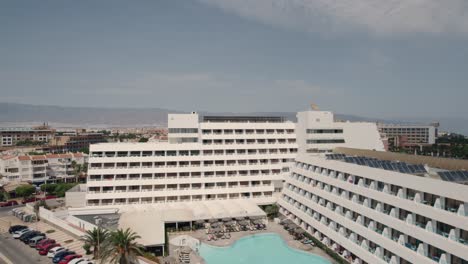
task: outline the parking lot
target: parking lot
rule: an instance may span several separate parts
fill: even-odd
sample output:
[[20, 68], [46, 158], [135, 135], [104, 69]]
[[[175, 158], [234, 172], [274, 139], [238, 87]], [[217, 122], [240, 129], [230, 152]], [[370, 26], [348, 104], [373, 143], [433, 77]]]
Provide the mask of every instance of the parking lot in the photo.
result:
[[[9, 226], [18, 225], [25, 225], [33, 229], [46, 234], [48, 238], [53, 239], [68, 249], [84, 256], [85, 252], [82, 247], [83, 246], [83, 242], [67, 233], [49, 224], [42, 221], [30, 223], [26, 223], [17, 218], [9, 213], [9, 211], [1, 210], [0, 213], [0, 243], [3, 247], [0, 247], [0, 264], [23, 263], [51, 263], [51, 260], [45, 256], [40, 256], [36, 250], [13, 238], [8, 232]], [[85, 257], [92, 258], [92, 256], [87, 256]]]

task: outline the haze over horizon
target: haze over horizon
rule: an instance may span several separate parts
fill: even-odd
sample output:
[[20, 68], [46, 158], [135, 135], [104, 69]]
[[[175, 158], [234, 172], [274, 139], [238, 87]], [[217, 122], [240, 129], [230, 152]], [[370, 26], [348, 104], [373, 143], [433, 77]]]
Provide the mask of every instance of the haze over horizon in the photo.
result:
[[0, 2], [0, 101], [26, 104], [95, 107], [164, 108], [184, 111], [237, 112], [294, 112], [306, 109], [311, 102], [317, 103], [321, 109], [347, 114], [378, 118], [418, 117], [438, 120], [442, 117], [465, 118], [468, 114], [465, 102], [468, 97], [468, 2], [461, 0], [438, 1], [428, 0], [410, 2], [402, 0], [384, 1], [355, 0], [351, 5], [346, 1], [305, 0], [297, 1], [276, 0], [238, 1], [214, 0], [186, 1], [58, 1], [20, 1]]

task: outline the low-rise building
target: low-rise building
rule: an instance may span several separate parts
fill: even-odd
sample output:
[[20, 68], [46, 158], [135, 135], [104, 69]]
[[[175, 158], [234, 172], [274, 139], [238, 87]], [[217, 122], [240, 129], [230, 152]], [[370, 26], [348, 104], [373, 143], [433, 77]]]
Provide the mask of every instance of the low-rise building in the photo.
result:
[[1, 181], [7, 182], [14, 181], [27, 181], [37, 185], [45, 182], [48, 180], [66, 180], [75, 177], [74, 172], [73, 163], [80, 165], [86, 164], [87, 160], [87, 155], [82, 153], [70, 153], [68, 154], [58, 154], [36, 155], [28, 155], [16, 156], [8, 155], [0, 157], [0, 173], [2, 177]]
[[38, 142], [45, 144], [51, 140], [54, 136], [55, 131], [49, 127], [45, 125], [33, 128], [20, 128], [16, 127], [8, 128], [0, 128], [0, 147], [8, 147], [15, 146], [21, 142], [27, 142], [31, 143]]
[[390, 124], [378, 123], [377, 125], [382, 137], [388, 138], [391, 147], [407, 147], [425, 145], [430, 145], [435, 144], [436, 139], [438, 135], [438, 130], [439, 124], [435, 123], [428, 125], [394, 124]]

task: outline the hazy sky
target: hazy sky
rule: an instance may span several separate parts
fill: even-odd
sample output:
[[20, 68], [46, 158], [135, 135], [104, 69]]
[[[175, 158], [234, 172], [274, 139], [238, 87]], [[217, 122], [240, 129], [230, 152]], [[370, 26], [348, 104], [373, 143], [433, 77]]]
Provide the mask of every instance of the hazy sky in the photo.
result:
[[217, 111], [294, 111], [306, 109], [311, 101], [323, 108], [346, 114], [354, 114], [375, 117], [467, 117], [468, 111], [468, 1], [464, 0], [186, 0], [83, 0], [29, 1], [0, 1], [0, 101], [39, 104], [85, 106], [154, 107], [180, 110]]

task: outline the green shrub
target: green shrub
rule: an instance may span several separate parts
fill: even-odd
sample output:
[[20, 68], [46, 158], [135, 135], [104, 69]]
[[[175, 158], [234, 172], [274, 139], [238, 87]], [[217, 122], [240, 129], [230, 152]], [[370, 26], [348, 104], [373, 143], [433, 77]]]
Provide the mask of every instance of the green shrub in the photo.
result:
[[41, 190], [48, 193], [52, 195], [55, 195], [59, 197], [63, 197], [65, 196], [65, 192], [77, 185], [77, 183], [58, 183], [56, 184], [45, 184], [41, 185]]
[[56, 231], [54, 230], [50, 229], [52, 230], [48, 230], [44, 233], [49, 234], [53, 233]]
[[316, 246], [323, 250], [338, 263], [341, 264], [349, 264], [349, 262], [336, 252], [325, 245], [320, 241], [313, 236], [307, 233], [305, 233], [304, 236], [313, 241]]
[[88, 255], [90, 255], [92, 253], [91, 250], [91, 245], [90, 245], [86, 243], [83, 245], [83, 249], [85, 250], [85, 254]]

